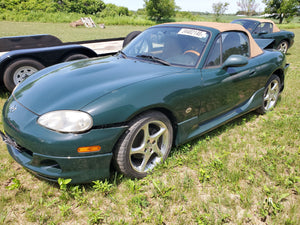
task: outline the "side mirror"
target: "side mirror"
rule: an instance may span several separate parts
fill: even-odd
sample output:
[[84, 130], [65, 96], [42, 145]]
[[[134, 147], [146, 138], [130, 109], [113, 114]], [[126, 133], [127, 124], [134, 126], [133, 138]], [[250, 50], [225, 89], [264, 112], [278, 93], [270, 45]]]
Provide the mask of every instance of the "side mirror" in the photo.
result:
[[222, 68], [233, 67], [239, 67], [244, 66], [248, 64], [248, 58], [240, 55], [232, 55], [223, 63]]

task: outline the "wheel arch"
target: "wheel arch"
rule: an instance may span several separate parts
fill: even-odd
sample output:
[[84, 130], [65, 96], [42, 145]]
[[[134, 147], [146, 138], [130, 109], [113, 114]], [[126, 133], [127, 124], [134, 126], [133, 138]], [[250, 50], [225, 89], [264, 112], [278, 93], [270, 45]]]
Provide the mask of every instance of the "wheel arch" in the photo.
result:
[[273, 75], [277, 75], [279, 78], [281, 83], [281, 87], [280, 91], [283, 91], [284, 87], [284, 79], [285, 75], [284, 77], [284, 71], [282, 69], [278, 69], [276, 70], [271, 74]]
[[172, 111], [164, 107], [151, 107], [153, 108], [149, 108], [141, 110], [137, 113], [131, 116], [129, 120], [130, 121], [139, 116], [142, 114], [152, 111], [156, 111], [161, 113], [163, 114], [169, 119], [173, 129], [173, 145], [177, 135], [177, 126], [178, 122], [176, 117]]
[[[174, 146], [174, 145], [178, 131], [178, 125], [177, 127], [178, 122], [176, 117], [172, 111], [164, 107], [151, 107], [153, 108], [148, 108], [142, 109], [135, 113], [130, 116], [127, 121], [122, 124], [126, 126], [131, 122], [129, 121], [131, 121], [140, 116], [143, 114], [153, 111], [159, 112], [165, 115], [170, 121], [171, 125], [173, 129], [173, 141], [172, 145]], [[127, 128], [120, 136], [119, 139], [127, 132]], [[117, 144], [117, 142], [114, 146], [114, 150]]]
[[285, 38], [280, 41], [286, 41], [288, 44], [288, 49], [290, 46], [290, 40], [287, 38]]

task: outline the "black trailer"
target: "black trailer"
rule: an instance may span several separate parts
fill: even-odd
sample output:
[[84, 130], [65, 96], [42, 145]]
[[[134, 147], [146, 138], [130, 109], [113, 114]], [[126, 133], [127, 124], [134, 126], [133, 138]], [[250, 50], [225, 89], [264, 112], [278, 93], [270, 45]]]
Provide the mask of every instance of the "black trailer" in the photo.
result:
[[14, 37], [4, 37], [0, 38], [0, 84], [3, 84], [10, 91], [12, 91], [16, 85], [37, 71], [49, 66], [59, 63], [74, 60], [115, 54], [115, 53], [122, 49], [124, 38], [118, 38], [94, 40], [88, 41], [64, 43], [56, 37], [51, 35], [43, 34], [41, 35], [18, 36]]

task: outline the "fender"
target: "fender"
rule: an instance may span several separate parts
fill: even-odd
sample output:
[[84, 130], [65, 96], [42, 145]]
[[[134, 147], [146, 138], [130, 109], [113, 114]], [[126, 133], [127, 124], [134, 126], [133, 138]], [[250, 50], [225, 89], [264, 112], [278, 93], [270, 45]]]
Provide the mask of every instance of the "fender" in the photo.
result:
[[2, 78], [6, 67], [9, 63], [15, 60], [23, 58], [28, 58], [33, 59], [38, 61], [46, 67], [63, 62], [66, 57], [73, 54], [84, 54], [90, 58], [99, 56], [94, 51], [86, 47], [75, 44], [72, 45], [66, 45], [49, 47], [37, 48], [26, 49], [14, 50], [8, 52], [4, 54], [0, 57], [0, 77]]
[[6, 64], [11, 61], [20, 58], [31, 58], [37, 60], [45, 66], [49, 66], [62, 62], [63, 58], [71, 54], [79, 53], [87, 55], [89, 57], [96, 57], [97, 55], [94, 51], [86, 47], [79, 45], [74, 45], [68, 45], [49, 47], [38, 48], [30, 49], [14, 50], [6, 53], [0, 57], [0, 68], [2, 69], [4, 64]]
[[0, 40], [0, 52], [6, 52], [14, 50], [23, 49], [38, 48], [47, 47], [58, 46], [63, 45], [63, 42], [58, 38], [52, 35], [44, 34], [40, 34], [36, 35], [29, 35], [21, 36], [5, 37], [1, 37]]

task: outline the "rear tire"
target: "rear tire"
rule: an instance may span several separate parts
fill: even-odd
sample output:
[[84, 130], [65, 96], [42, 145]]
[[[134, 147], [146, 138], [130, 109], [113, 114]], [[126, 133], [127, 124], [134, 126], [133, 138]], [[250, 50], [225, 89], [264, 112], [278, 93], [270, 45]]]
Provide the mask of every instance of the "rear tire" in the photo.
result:
[[257, 112], [261, 114], [264, 114], [269, 111], [273, 110], [276, 104], [277, 103], [281, 88], [281, 83], [280, 78], [276, 75], [272, 75], [265, 87], [263, 99], [261, 107], [257, 109]]
[[281, 41], [278, 45], [276, 49], [280, 51], [285, 54], [286, 54], [288, 50], [289, 44], [287, 41], [283, 40], [284, 41]]
[[31, 59], [19, 59], [12, 62], [6, 67], [3, 78], [5, 87], [11, 92], [13, 91], [14, 87], [18, 84], [22, 82], [28, 77], [32, 75], [34, 73], [44, 68], [45, 68], [45, 66], [39, 62], [35, 60]]
[[114, 152], [114, 162], [118, 171], [131, 178], [143, 178], [157, 165], [166, 159], [172, 147], [173, 133], [173, 128], [168, 118], [162, 113], [155, 111], [150, 111], [139, 116], [130, 122], [128, 130], [123, 135], [120, 139]]
[[142, 32], [140, 31], [134, 31], [130, 33], [125, 37], [125, 38], [123, 42], [123, 48], [127, 45]]

